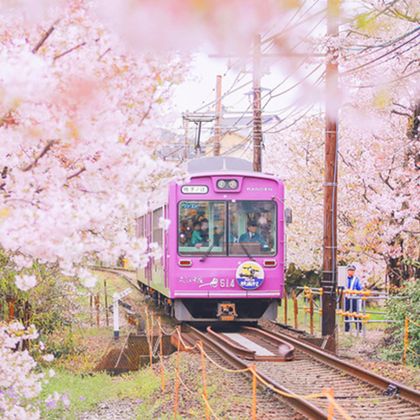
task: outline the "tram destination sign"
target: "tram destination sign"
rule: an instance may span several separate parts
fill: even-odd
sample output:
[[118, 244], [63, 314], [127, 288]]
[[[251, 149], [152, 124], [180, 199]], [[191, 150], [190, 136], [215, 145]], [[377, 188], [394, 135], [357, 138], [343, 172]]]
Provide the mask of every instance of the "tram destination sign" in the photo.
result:
[[181, 192], [185, 194], [207, 194], [208, 192], [208, 186], [202, 185], [185, 185], [181, 187]]

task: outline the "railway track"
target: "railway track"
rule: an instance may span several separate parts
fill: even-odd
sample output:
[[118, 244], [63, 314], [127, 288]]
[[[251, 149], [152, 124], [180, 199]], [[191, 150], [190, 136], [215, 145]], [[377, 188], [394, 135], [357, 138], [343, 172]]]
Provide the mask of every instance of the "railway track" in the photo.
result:
[[[231, 366], [237, 369], [245, 369], [250, 366], [250, 363], [239, 357], [234, 353], [230, 347], [225, 344], [221, 338], [201, 331], [191, 325], [185, 324], [182, 327], [182, 337], [183, 341], [190, 345], [194, 345], [198, 341], [202, 342], [206, 350], [209, 350], [221, 358]], [[291, 404], [289, 400], [287, 403], [295, 410], [306, 417], [316, 419], [327, 419], [327, 414], [312, 403], [300, 398], [296, 395]], [[278, 382], [259, 370], [257, 364], [257, 372], [268, 384], [286, 394], [296, 394]], [[291, 418], [289, 417], [283, 417], [280, 412], [278, 418]], [[281, 403], [286, 403], [285, 399], [281, 399]], [[247, 373], [252, 376], [251, 372]]]
[[[258, 375], [270, 386], [286, 394], [292, 395], [294, 398], [280, 398], [277, 418], [293, 418], [298, 413], [312, 419], [327, 419], [328, 398], [319, 398], [309, 401], [298, 396], [321, 393], [324, 388], [334, 388], [334, 399], [352, 419], [420, 419], [420, 393], [404, 385], [372, 373], [338, 358], [332, 354], [299, 339], [299, 334], [289, 334], [271, 331], [260, 328], [246, 327], [221, 330], [216, 327], [208, 327], [204, 331], [187, 324], [182, 324], [182, 340], [192, 346], [199, 340], [203, 342], [206, 352], [210, 352], [213, 357], [237, 369], [244, 369], [255, 363]], [[102, 269], [121, 276], [136, 289], [139, 290], [124, 270]], [[274, 408], [273, 398], [279, 400], [271, 393], [270, 405]], [[256, 343], [253, 348], [246, 347], [249, 341]], [[335, 419], [345, 418], [335, 411]], [[268, 353], [264, 354], [258, 348], [263, 348]], [[261, 386], [266, 392], [268, 386]], [[289, 410], [284, 410], [285, 402]], [[291, 415], [291, 408], [295, 414]]]
[[[309, 418], [318, 419], [326, 419], [329, 402], [326, 398], [319, 398], [308, 401], [297, 396], [321, 393], [324, 388], [334, 388], [334, 399], [352, 419], [420, 419], [420, 393], [404, 385], [396, 383], [343, 361], [332, 355], [285, 334], [269, 332], [259, 328], [246, 327], [236, 332], [246, 339], [254, 342], [258, 346], [273, 350], [278, 346], [279, 341], [287, 343], [294, 348], [294, 359], [284, 362], [253, 359], [258, 375], [268, 384], [284, 393], [295, 397], [285, 399], [295, 410]], [[182, 338], [192, 346], [198, 340], [202, 341], [206, 349], [218, 354], [225, 362], [238, 369], [244, 369], [250, 365], [248, 349], [244, 348], [240, 351], [226, 339], [227, 332], [210, 330], [202, 331], [190, 325], [185, 325], [182, 331]], [[335, 418], [345, 418], [335, 410]]]

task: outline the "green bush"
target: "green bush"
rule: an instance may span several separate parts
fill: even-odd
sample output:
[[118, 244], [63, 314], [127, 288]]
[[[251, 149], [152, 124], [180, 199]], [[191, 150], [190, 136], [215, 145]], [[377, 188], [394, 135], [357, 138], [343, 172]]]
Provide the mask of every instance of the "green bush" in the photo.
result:
[[409, 345], [407, 355], [407, 362], [415, 366], [420, 366], [420, 357], [419, 353], [420, 345], [420, 282], [415, 280], [413, 281], [407, 281], [399, 291], [388, 300], [386, 310], [388, 319], [397, 321], [386, 330], [387, 335], [385, 341], [386, 346], [382, 354], [389, 360], [399, 361], [402, 359], [404, 342], [404, 332], [405, 318], [408, 317], [412, 322], [409, 323]]
[[[8, 318], [8, 301], [14, 301], [15, 318], [25, 323], [34, 325], [40, 334], [41, 340], [49, 344], [47, 350], [53, 353], [56, 357], [73, 352], [74, 347], [71, 331], [71, 327], [77, 319], [77, 315], [81, 312], [77, 302], [78, 293], [74, 284], [62, 276], [58, 268], [50, 267], [34, 262], [32, 266], [24, 269], [18, 273], [13, 260], [0, 247], [0, 309], [0, 320]], [[15, 275], [24, 273], [36, 275], [37, 285], [28, 291], [22, 291], [15, 286]], [[48, 340], [51, 335], [53, 340]]]

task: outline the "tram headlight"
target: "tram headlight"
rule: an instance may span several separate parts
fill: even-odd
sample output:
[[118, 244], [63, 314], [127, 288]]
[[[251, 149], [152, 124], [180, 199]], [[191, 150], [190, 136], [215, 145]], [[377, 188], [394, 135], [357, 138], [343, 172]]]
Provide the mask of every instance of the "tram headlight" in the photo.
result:
[[217, 186], [219, 189], [223, 189], [226, 188], [226, 181], [224, 180], [218, 180], [217, 182]]
[[238, 182], [235, 180], [230, 180], [228, 184], [230, 189], [237, 189], [238, 187]]
[[219, 179], [216, 184], [217, 188], [220, 190], [237, 190], [239, 186], [239, 184], [238, 180], [234, 179]]

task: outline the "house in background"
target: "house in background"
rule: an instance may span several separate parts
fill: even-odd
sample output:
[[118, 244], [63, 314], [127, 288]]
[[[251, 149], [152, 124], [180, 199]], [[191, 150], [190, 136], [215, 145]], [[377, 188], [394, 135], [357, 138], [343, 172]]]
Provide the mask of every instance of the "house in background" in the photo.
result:
[[[250, 160], [252, 158], [253, 148], [252, 140], [253, 118], [252, 114], [236, 113], [236, 115], [229, 113], [225, 113], [221, 121], [222, 138], [221, 139], [221, 147], [220, 154], [229, 156], [238, 157]], [[272, 127], [280, 124], [281, 120], [277, 115], [262, 115], [262, 128], [263, 132], [270, 129]], [[215, 138], [213, 134], [205, 144], [205, 155], [212, 155]]]

